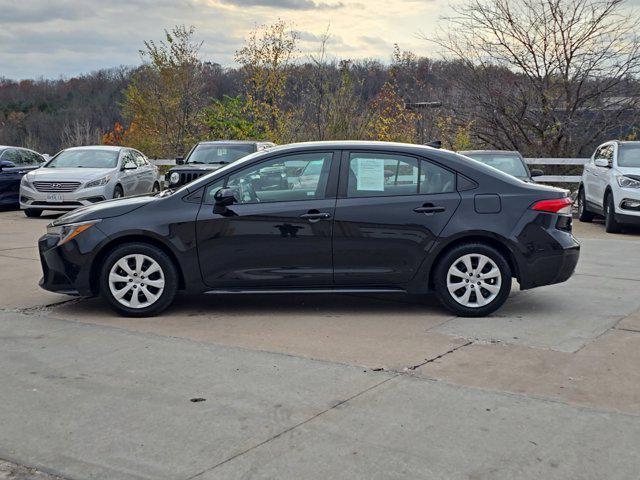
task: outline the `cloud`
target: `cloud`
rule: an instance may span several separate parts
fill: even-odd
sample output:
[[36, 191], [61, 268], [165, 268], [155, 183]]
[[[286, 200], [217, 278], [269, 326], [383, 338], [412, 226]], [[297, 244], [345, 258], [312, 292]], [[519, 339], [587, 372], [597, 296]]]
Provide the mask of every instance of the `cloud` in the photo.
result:
[[416, 40], [415, 32], [432, 30], [438, 23], [438, 15], [450, 0], [307, 0], [0, 0], [0, 75], [12, 79], [71, 76], [102, 68], [138, 65], [141, 61], [139, 54], [145, 40], [162, 40], [164, 29], [170, 29], [176, 24], [196, 27], [195, 40], [203, 43], [200, 53], [203, 60], [230, 66], [234, 65], [234, 54], [242, 45], [249, 32], [257, 25], [275, 22], [279, 17], [292, 25], [299, 33], [301, 56], [303, 60], [318, 51], [320, 38], [330, 25], [326, 54], [334, 58], [368, 58], [389, 59], [393, 42], [421, 54], [427, 53], [427, 42]]
[[344, 8], [344, 2], [331, 3], [319, 2], [311, 0], [221, 0], [223, 3], [236, 6], [243, 7], [260, 6], [280, 9], [299, 10], [322, 10]]

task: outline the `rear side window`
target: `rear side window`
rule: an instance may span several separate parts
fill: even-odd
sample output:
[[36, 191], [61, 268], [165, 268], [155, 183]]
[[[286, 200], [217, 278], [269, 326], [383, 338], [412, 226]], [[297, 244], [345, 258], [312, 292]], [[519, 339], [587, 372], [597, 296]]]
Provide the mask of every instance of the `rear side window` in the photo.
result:
[[430, 162], [406, 156], [371, 152], [350, 154], [347, 187], [347, 197], [392, 196], [445, 193], [455, 191], [455, 175], [451, 172]]

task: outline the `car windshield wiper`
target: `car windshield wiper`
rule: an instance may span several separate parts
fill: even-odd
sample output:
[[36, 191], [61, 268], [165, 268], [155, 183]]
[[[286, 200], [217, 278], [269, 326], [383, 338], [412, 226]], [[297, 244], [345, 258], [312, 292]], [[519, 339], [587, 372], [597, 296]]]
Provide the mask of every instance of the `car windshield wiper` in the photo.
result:
[[195, 161], [189, 161], [185, 163], [187, 164], [203, 164], [206, 162], [200, 162], [202, 161], [193, 160]]

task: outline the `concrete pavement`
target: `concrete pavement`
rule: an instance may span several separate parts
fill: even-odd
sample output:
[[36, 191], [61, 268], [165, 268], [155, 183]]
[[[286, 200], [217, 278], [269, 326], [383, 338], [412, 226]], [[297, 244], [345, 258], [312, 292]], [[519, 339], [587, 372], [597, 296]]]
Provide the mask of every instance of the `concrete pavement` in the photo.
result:
[[392, 295], [369, 295], [181, 297], [165, 315], [144, 320], [116, 317], [99, 299], [75, 300], [41, 291], [36, 285], [40, 272], [34, 243], [50, 219], [26, 219], [18, 212], [1, 212], [0, 223], [0, 458], [70, 478], [293, 478], [484, 478], [637, 478], [640, 465], [640, 348], [640, 234], [606, 235], [601, 225], [575, 225], [584, 249], [576, 276], [564, 284], [524, 292], [514, 291], [506, 306], [488, 319], [453, 318], [432, 299]]

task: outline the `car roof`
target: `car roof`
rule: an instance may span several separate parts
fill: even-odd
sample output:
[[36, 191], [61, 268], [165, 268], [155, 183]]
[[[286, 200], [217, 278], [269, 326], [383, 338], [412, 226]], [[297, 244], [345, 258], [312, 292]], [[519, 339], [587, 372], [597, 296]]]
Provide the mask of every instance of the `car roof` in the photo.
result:
[[128, 147], [119, 146], [103, 145], [87, 145], [89, 146], [84, 146], [70, 147], [63, 150], [106, 150], [119, 151], [125, 148], [130, 148]]
[[208, 141], [202, 141], [197, 144], [234, 144], [245, 145], [265, 143], [273, 144], [274, 143], [269, 141], [253, 140], [212, 140]]
[[0, 146], [0, 150], [8, 149], [9, 148], [13, 148], [23, 150], [31, 151], [37, 153], [35, 150], [24, 147], [17, 146], [1, 145]]
[[463, 151], [458, 151], [456, 152], [463, 155], [472, 154], [500, 154], [504, 153], [511, 154], [520, 154], [520, 152], [515, 150], [461, 150]]

